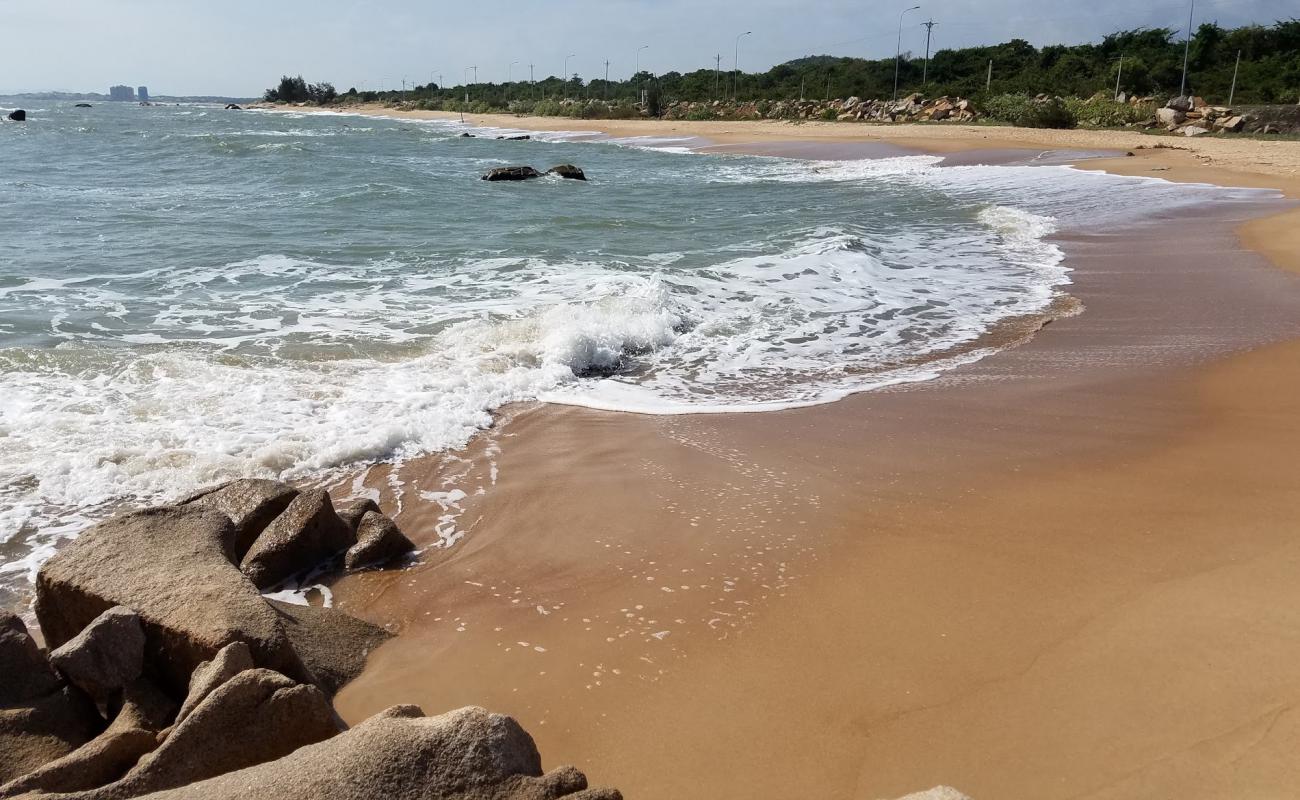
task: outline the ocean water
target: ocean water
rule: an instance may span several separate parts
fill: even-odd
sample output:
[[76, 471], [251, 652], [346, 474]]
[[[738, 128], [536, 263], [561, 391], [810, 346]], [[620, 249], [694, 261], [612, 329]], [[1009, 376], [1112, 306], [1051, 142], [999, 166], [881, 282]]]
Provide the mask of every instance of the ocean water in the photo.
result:
[[[311, 479], [464, 445], [506, 402], [538, 400], [648, 413], [755, 411], [832, 401], [849, 393], [929, 377], [989, 352], [989, 337], [1009, 322], [1043, 312], [1069, 289], [1069, 272], [1051, 235], [1059, 229], [1093, 227], [1230, 193], [1044, 166], [940, 167], [932, 156], [829, 162], [690, 153], [676, 140], [595, 141], [590, 135], [555, 133], [518, 141], [460, 137], [462, 125], [341, 115], [102, 104], [86, 109], [44, 101], [28, 104], [29, 123], [0, 126], [0, 593], [19, 591], [43, 557], [117, 504], [156, 502], [235, 475]], [[483, 182], [478, 175], [501, 164], [583, 166], [591, 181]]]

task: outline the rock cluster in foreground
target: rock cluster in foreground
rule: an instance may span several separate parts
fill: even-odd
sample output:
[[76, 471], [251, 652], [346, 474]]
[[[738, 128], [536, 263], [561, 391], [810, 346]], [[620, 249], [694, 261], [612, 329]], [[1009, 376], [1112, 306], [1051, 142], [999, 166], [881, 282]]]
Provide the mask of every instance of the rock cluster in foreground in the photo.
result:
[[395, 706], [348, 731], [330, 703], [334, 693], [362, 670], [367, 654], [391, 635], [384, 630], [333, 609], [295, 606], [264, 598], [261, 588], [340, 556], [350, 568], [394, 558], [412, 549], [409, 540], [369, 500], [336, 510], [324, 491], [299, 491], [273, 481], [237, 481], [186, 499], [177, 505], [120, 515], [89, 530], [43, 566], [37, 580], [36, 613], [49, 650], [41, 650], [18, 617], [0, 612], [0, 797], [118, 800], [146, 795], [174, 798], [453, 798], [614, 800], [617, 791], [587, 789], [584, 775], [570, 766], [544, 774], [533, 739], [512, 719], [472, 707], [431, 718], [413, 706]]

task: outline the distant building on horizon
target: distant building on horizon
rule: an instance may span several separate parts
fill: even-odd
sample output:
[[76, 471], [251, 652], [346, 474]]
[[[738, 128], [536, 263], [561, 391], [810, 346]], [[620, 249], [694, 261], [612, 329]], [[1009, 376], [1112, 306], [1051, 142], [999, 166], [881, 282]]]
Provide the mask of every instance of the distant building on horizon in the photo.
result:
[[148, 86], [139, 86], [136, 91], [136, 95], [141, 102], [148, 102], [150, 98], [149, 97]]
[[132, 87], [123, 85], [116, 85], [109, 88], [110, 101], [131, 101], [135, 100], [135, 92]]

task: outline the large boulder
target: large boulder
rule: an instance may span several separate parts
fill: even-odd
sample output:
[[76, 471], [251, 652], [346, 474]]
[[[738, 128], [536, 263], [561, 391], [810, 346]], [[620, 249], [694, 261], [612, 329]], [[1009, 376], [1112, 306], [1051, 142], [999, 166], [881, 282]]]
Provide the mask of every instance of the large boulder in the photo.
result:
[[368, 512], [363, 517], [356, 531], [356, 542], [345, 554], [345, 567], [350, 570], [364, 565], [384, 563], [413, 551], [416, 547], [401, 531], [395, 523], [388, 517], [376, 512]]
[[203, 662], [192, 674], [187, 694], [175, 718], [175, 723], [180, 723], [213, 691], [240, 673], [254, 668], [252, 656], [247, 645], [242, 642], [233, 642], [218, 652], [211, 661]]
[[298, 494], [257, 538], [244, 556], [240, 568], [259, 589], [270, 589], [296, 574], [317, 566], [351, 546], [355, 540], [352, 532], [336, 513], [325, 490], [316, 489]]
[[107, 730], [77, 749], [26, 774], [0, 787], [0, 797], [9, 797], [36, 791], [48, 793], [84, 791], [117, 781], [146, 754], [158, 747], [158, 732], [167, 725], [176, 708], [175, 703], [146, 680], [137, 680], [125, 689], [122, 707]]
[[355, 535], [362, 518], [369, 512], [380, 513], [380, 509], [375, 501], [369, 498], [361, 498], [348, 501], [337, 507], [338, 515]]
[[7, 119], [11, 121], [22, 122], [26, 120], [26, 112], [22, 109], [16, 109], [7, 116]]
[[204, 491], [182, 500], [182, 504], [198, 505], [219, 511], [230, 518], [234, 526], [234, 538], [231, 548], [231, 557], [236, 563], [242, 559], [252, 544], [270, 523], [286, 509], [299, 492], [291, 486], [277, 481], [261, 479], [239, 479]]
[[533, 739], [511, 718], [471, 707], [428, 719], [414, 706], [399, 706], [372, 717], [350, 731], [292, 753], [285, 758], [151, 796], [151, 800], [366, 800], [381, 798], [388, 800], [544, 800], [563, 797], [573, 800], [621, 800], [616, 789], [589, 789], [584, 775], [572, 767], [562, 767], [544, 775]]
[[233, 540], [233, 524], [224, 514], [194, 505], [145, 510], [112, 518], [88, 530], [44, 564], [37, 576], [35, 610], [48, 645], [57, 648], [70, 640], [105, 610], [120, 604], [136, 611], [145, 629], [145, 668], [176, 696], [184, 696], [193, 669], [233, 641], [247, 642], [256, 663], [307, 682], [311, 676], [296, 656], [276, 614], [253, 585], [226, 557], [226, 544]]
[[102, 613], [77, 635], [50, 653], [50, 662], [72, 683], [88, 693], [93, 698], [103, 701], [141, 675], [143, 667], [145, 636], [139, 617], [127, 607], [115, 606]]
[[57, 691], [63, 684], [30, 635], [21, 619], [11, 613], [0, 611], [0, 677], [0, 709], [21, 704], [29, 700]]
[[1179, 125], [1186, 120], [1186, 113], [1178, 109], [1168, 107], [1156, 109], [1156, 120], [1162, 125], [1167, 127]]
[[531, 166], [513, 166], [494, 168], [482, 176], [482, 180], [489, 181], [521, 181], [540, 177], [541, 173]]
[[562, 178], [583, 181], [587, 180], [584, 171], [580, 168], [571, 164], [563, 164], [554, 166], [547, 171], [547, 174], [557, 175]]
[[316, 685], [331, 696], [346, 684], [359, 675], [364, 668], [368, 655], [392, 636], [388, 631], [331, 608], [321, 608], [270, 601], [281, 617], [283, 626], [300, 658], [314, 676]]
[[0, 710], [0, 786], [69, 754], [99, 734], [104, 728], [104, 721], [90, 699], [74, 686], [64, 686], [51, 692]]

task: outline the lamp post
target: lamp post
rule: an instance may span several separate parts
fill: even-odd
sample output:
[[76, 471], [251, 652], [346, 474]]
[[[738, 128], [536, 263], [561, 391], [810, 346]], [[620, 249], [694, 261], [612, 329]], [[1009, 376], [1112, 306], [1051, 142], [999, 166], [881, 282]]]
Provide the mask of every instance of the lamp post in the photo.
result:
[[893, 103], [897, 101], [901, 56], [901, 33], [904, 15], [909, 12], [920, 9], [919, 5], [904, 10], [900, 13], [899, 18], [898, 33], [896, 49], [896, 65], [893, 98]]
[[[639, 61], [641, 52], [649, 47], [649, 45], [643, 45], [637, 48], [635, 56], [635, 69], [633, 77], [635, 79], [640, 73]], [[640, 103], [642, 99], [641, 96], [643, 92], [643, 85], [638, 83], [638, 91], [637, 102]]]
[[568, 74], [568, 68], [567, 66], [569, 58], [576, 57], [576, 54], [570, 54], [565, 57], [563, 74], [565, 99], [567, 100]]
[[752, 31], [746, 31], [735, 38], [735, 47], [733, 57], [733, 102], [738, 101], [738, 56], [740, 39], [744, 37], [752, 34]]
[[1187, 97], [1187, 76], [1190, 46], [1190, 40], [1192, 33], [1192, 28], [1194, 13], [1194, 0], [1191, 0], [1189, 7], [1189, 18], [1187, 30], [1185, 36], [1185, 43], [1184, 58], [1182, 76], [1180, 87], [1180, 97]]

